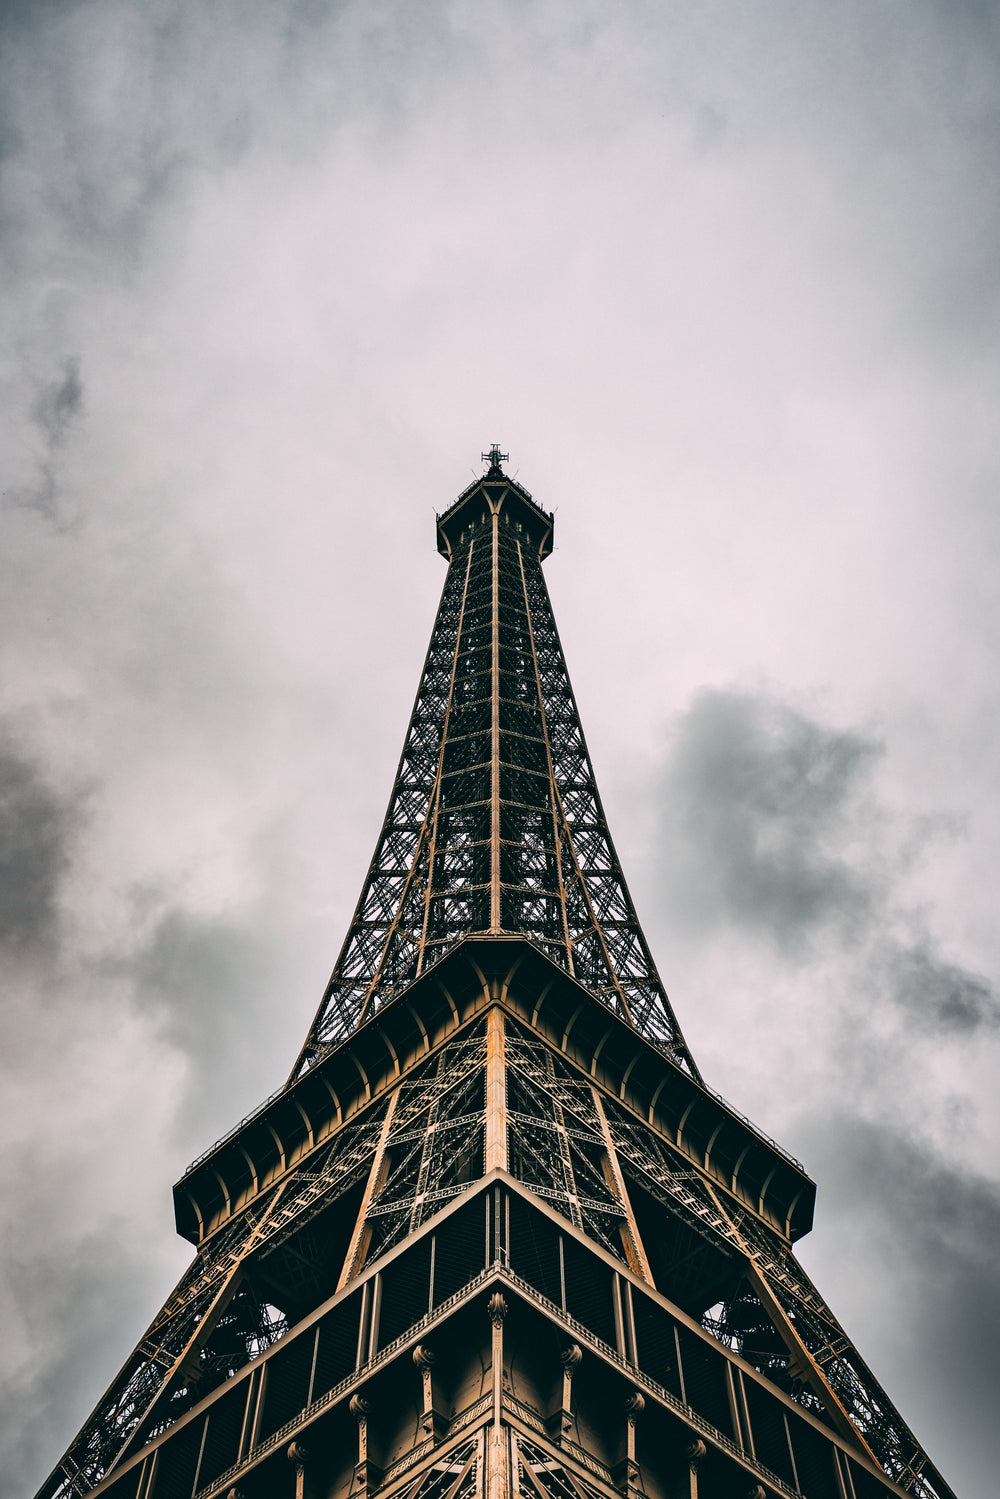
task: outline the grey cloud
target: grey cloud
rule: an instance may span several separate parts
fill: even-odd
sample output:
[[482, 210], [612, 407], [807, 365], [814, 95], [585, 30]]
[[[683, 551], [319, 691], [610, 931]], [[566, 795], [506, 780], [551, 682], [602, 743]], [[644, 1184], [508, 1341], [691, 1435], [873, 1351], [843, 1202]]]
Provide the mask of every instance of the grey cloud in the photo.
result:
[[122, 1362], [124, 1327], [138, 1337], [150, 1314], [150, 1274], [133, 1246], [106, 1234], [80, 1239], [61, 1230], [43, 1233], [21, 1224], [17, 1237], [5, 1235], [4, 1250], [8, 1336], [13, 1336], [15, 1317], [20, 1357], [0, 1381], [0, 1448], [5, 1456], [0, 1474], [1, 1499], [20, 1499], [34, 1491], [55, 1458], [53, 1438], [66, 1446], [77, 1426], [81, 1425], [97, 1396]]
[[45, 385], [38, 395], [33, 406], [33, 417], [51, 449], [57, 448], [64, 442], [71, 424], [81, 415], [83, 407], [83, 387], [80, 375], [80, 360], [76, 355], [66, 359], [61, 376]]
[[874, 898], [872, 871], [858, 869], [844, 853], [845, 834], [859, 812], [871, 769], [883, 751], [878, 743], [866, 735], [828, 728], [772, 698], [733, 691], [703, 691], [678, 723], [663, 790], [668, 827], [664, 848], [682, 856], [665, 871], [675, 899], [684, 913], [709, 924], [725, 919], [796, 948], [820, 927], [852, 925], [865, 916]]
[[84, 389], [80, 374], [80, 360], [76, 355], [66, 358], [59, 376], [42, 385], [31, 405], [30, 418], [41, 438], [41, 450], [36, 460], [36, 478], [28, 485], [8, 492], [13, 503], [38, 511], [54, 521], [59, 517], [59, 487], [58, 466], [61, 453], [72, 429], [82, 418]]
[[677, 724], [662, 787], [665, 823], [663, 880], [677, 916], [706, 932], [728, 928], [775, 945], [783, 954], [805, 962], [819, 951], [837, 951], [850, 966], [856, 1004], [894, 1004], [900, 1018], [928, 1033], [963, 1035], [1000, 1023], [1000, 1003], [989, 979], [964, 968], [941, 952], [922, 914], [901, 909], [894, 883], [938, 828], [954, 831], [954, 820], [916, 817], [902, 848], [895, 848], [891, 819], [877, 799], [872, 776], [885, 748], [868, 734], [828, 726], [770, 696], [738, 691], [704, 690]]
[[890, 942], [876, 945], [871, 958], [871, 972], [879, 984], [879, 993], [889, 992], [907, 1019], [916, 1021], [926, 1031], [970, 1033], [984, 1026], [995, 1027], [1000, 1023], [1000, 1003], [994, 989], [985, 977], [972, 973], [942, 957], [930, 939], [924, 936], [911, 946]]
[[282, 970], [275, 935], [247, 917], [205, 917], [176, 906], [163, 911], [145, 945], [123, 965], [134, 985], [137, 1005], [161, 1018], [163, 1038], [191, 1061], [184, 1103], [178, 1112], [177, 1129], [187, 1150], [201, 1149], [214, 1134], [229, 1126], [281, 1082], [295, 1057], [276, 1054], [270, 1039], [283, 1009], [282, 995], [289, 978]]
[[[961, 1171], [916, 1135], [854, 1117], [834, 1116], [812, 1119], [802, 1140], [821, 1184], [817, 1208], [827, 1247], [806, 1241], [801, 1253], [810, 1266], [816, 1253], [830, 1262], [816, 1268], [817, 1277], [838, 1312], [834, 1288], [862, 1273], [870, 1279], [867, 1298], [871, 1308], [861, 1350], [890, 1391], [910, 1386], [909, 1404], [900, 1412], [920, 1436], [932, 1422], [938, 1431], [931, 1454], [948, 1477], [967, 1479], [958, 1492], [992, 1493], [1000, 1454], [1000, 1434], [992, 1417], [996, 1382], [995, 1351], [1000, 1341], [1000, 1279], [995, 1248], [1000, 1239], [1000, 1187], [975, 1173]], [[965, 1435], [973, 1429], [981, 1434], [978, 1447], [969, 1449]]]
[[79, 826], [83, 808], [77, 800], [55, 791], [38, 768], [10, 735], [0, 730], [0, 939], [22, 949], [52, 938], [57, 916], [59, 881], [69, 863], [72, 840]]

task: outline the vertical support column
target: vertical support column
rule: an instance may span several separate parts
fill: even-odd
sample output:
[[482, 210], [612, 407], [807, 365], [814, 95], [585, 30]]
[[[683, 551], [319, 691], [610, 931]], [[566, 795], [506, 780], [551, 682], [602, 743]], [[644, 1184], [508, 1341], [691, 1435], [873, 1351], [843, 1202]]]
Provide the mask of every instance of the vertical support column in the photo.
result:
[[636, 1452], [636, 1423], [645, 1408], [645, 1399], [639, 1390], [633, 1390], [625, 1400], [624, 1407], [626, 1420], [625, 1435], [625, 1454], [614, 1474], [617, 1485], [627, 1499], [642, 1499], [643, 1492]]
[[358, 1425], [358, 1458], [354, 1469], [358, 1488], [354, 1491], [364, 1499], [378, 1487], [381, 1481], [381, 1470], [371, 1461], [368, 1424], [369, 1406], [367, 1401], [361, 1394], [356, 1394], [350, 1399], [349, 1408]]
[[[436, 1151], [438, 1147], [436, 1128], [440, 1111], [441, 1097], [439, 1095], [431, 1105], [426, 1117], [416, 1189], [410, 1214], [409, 1233], [414, 1232], [421, 1224], [426, 1202], [426, 1194]], [[446, 1064], [447, 1052], [442, 1052], [438, 1059], [437, 1068], [438, 1078]]]
[[160, 1449], [156, 1448], [143, 1462], [141, 1469], [137, 1493], [137, 1499], [148, 1499], [154, 1490]]
[[604, 1143], [608, 1184], [618, 1198], [626, 1217], [621, 1233], [627, 1261], [631, 1270], [650, 1285], [655, 1285], [621, 1169], [599, 1090], [591, 1084], [593, 1100]]
[[572, 1379], [582, 1360], [582, 1350], [574, 1342], [561, 1353], [562, 1378], [560, 1406], [548, 1420], [549, 1431], [558, 1443], [568, 1436], [573, 1426], [572, 1391]]
[[547, 769], [549, 775], [556, 877], [566, 964], [571, 975], [575, 975], [573, 946], [569, 926], [567, 893], [563, 869], [563, 843], [562, 804], [554, 768], [551, 741], [541, 683], [531, 606], [528, 590], [522, 546], [518, 541], [517, 547], [528, 630], [536, 688], [546, 750]]
[[500, 784], [499, 663], [499, 514], [495, 510], [492, 517], [492, 654], [491, 687], [491, 820], [490, 843], [491, 870], [490, 899], [490, 930], [498, 933], [502, 928], [500, 847], [501, 843]]
[[707, 1448], [704, 1442], [699, 1438], [695, 1438], [686, 1446], [684, 1455], [687, 1463], [688, 1475], [688, 1489], [689, 1499], [698, 1499], [698, 1472], [701, 1462], [707, 1453]]
[[287, 1450], [286, 1457], [293, 1467], [295, 1472], [295, 1499], [311, 1499], [311, 1486], [308, 1481], [309, 1475], [308, 1471], [310, 1453], [300, 1442], [295, 1441], [291, 1443]]
[[362, 1201], [337, 1286], [338, 1292], [362, 1268], [370, 1234], [366, 1221], [368, 1208], [383, 1183], [387, 1165], [386, 1148], [390, 1130], [400, 1095], [398, 1086], [391, 1096]]
[[[427, 863], [427, 876], [424, 897], [424, 909], [416, 969], [418, 977], [424, 970], [432, 904], [435, 889], [440, 887], [440, 880], [436, 883], [436, 864], [442, 778], [454, 695], [456, 675], [465, 617], [465, 611], [475, 543], [470, 541], [464, 577], [461, 603], [455, 630], [455, 642], [448, 693], [434, 785], [430, 804], [433, 808]], [[439, 626], [435, 622], [435, 636]]]
[[433, 1367], [436, 1361], [436, 1355], [423, 1344], [418, 1344], [412, 1353], [413, 1362], [421, 1376], [422, 1384], [422, 1399], [421, 1430], [425, 1439], [430, 1438], [438, 1441], [445, 1434], [447, 1427], [447, 1420], [436, 1399], [433, 1377]]
[[503, 1327], [508, 1308], [502, 1293], [496, 1292], [490, 1299], [488, 1310], [492, 1327], [491, 1349], [492, 1369], [493, 1422], [486, 1432], [486, 1499], [509, 1499], [509, 1458], [506, 1429], [502, 1423], [503, 1363]]
[[488, 1308], [492, 1326], [491, 1357], [493, 1408], [493, 1422], [499, 1425], [502, 1409], [503, 1351], [503, 1325], [508, 1309], [506, 1301], [501, 1292], [497, 1292], [491, 1297]]
[[238, 1449], [238, 1458], [241, 1462], [257, 1444], [263, 1410], [263, 1402], [269, 1366], [263, 1362], [257, 1369], [253, 1370], [248, 1381], [246, 1404]]
[[485, 1172], [496, 1168], [508, 1170], [506, 1099], [505, 1038], [503, 1012], [495, 1005], [487, 1014], [486, 1055], [486, 1079]]

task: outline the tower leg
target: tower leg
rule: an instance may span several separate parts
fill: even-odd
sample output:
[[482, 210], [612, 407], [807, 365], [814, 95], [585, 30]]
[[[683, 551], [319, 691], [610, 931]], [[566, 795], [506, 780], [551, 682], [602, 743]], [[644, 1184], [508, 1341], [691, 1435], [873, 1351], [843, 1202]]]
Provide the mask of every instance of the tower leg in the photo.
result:
[[486, 1430], [486, 1499], [510, 1499], [510, 1472], [509, 1439], [506, 1427], [499, 1423], [495, 1423]]

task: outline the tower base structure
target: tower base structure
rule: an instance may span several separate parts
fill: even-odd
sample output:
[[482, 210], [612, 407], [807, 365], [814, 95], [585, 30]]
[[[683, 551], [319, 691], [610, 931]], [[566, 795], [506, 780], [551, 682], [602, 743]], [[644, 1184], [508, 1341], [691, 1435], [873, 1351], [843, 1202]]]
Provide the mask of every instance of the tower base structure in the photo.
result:
[[[797, 1314], [782, 1317], [778, 1281], [810, 1294], [785, 1235], [809, 1227], [812, 1185], [797, 1164], [606, 1010], [524, 938], [468, 938], [392, 1007], [341, 1045], [287, 1094], [268, 1104], [191, 1170], [177, 1188], [179, 1226], [201, 1244], [199, 1259], [165, 1312], [176, 1322], [185, 1295], [197, 1307], [196, 1330], [123, 1452], [92, 1492], [113, 1499], [511, 1499], [882, 1499], [927, 1491], [908, 1473], [905, 1487], [891, 1480], [815, 1368], [825, 1352], [799, 1341]], [[283, 1302], [289, 1329], [249, 1361], [225, 1371], [227, 1310], [270, 1295]], [[233, 1173], [238, 1152], [253, 1159], [269, 1131], [283, 1146], [283, 1157], [238, 1194]], [[226, 1230], [252, 1216], [257, 1202], [254, 1244], [225, 1259]], [[718, 1335], [725, 1308], [746, 1322], [743, 1350]], [[306, 1263], [310, 1224], [313, 1242], [338, 1245], [332, 1269]], [[307, 1305], [325, 1273], [330, 1293], [294, 1321], [296, 1276]]]
[[210, 1396], [94, 1490], [121, 1499], [349, 1499], [630, 1499], [757, 1499], [778, 1494], [793, 1499], [879, 1499], [905, 1493], [823, 1419], [781, 1392], [671, 1301], [645, 1284], [502, 1170], [496, 1170]]

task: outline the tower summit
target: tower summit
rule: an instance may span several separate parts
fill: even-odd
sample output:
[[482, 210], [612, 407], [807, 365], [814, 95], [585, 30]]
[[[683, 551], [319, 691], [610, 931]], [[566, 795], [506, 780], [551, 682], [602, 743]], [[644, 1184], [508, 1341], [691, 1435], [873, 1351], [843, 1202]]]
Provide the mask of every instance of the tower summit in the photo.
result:
[[493, 445], [485, 478], [470, 485], [437, 522], [438, 549], [450, 564], [385, 823], [345, 943], [293, 1075], [297, 1076], [471, 933], [514, 934], [528, 938], [614, 1013], [658, 1044], [677, 1066], [698, 1075], [639, 926], [604, 817], [541, 568], [552, 548], [553, 518], [500, 469], [504, 455]]
[[437, 520], [437, 541], [449, 567], [385, 820], [349, 931], [305, 1043], [283, 1089], [190, 1166], [174, 1190], [177, 1228], [197, 1250], [190, 1267], [39, 1494], [42, 1499], [98, 1494], [120, 1499], [670, 1499], [801, 1496], [811, 1499], [955, 1499], [796, 1260], [792, 1246], [811, 1226], [815, 1188], [801, 1166], [704, 1084], [648, 952], [606, 823], [541, 569], [552, 547], [553, 519], [502, 467], [508, 456], [492, 445], [487, 470]]

